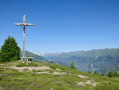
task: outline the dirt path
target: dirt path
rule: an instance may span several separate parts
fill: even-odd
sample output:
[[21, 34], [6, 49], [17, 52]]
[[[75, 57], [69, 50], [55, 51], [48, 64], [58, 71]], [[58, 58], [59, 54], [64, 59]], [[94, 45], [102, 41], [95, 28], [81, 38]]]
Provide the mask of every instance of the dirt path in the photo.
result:
[[57, 75], [61, 75], [66, 74], [68, 73], [62, 72], [55, 72], [51, 73], [47, 71], [43, 71], [45, 72], [36, 72], [36, 74], [48, 74]]
[[78, 77], [83, 78], [89, 78], [87, 76], [81, 75], [77, 75]]
[[85, 86], [86, 84], [93, 85], [91, 86], [95, 87], [97, 83], [90, 80], [85, 81], [87, 82], [78, 82], [77, 85], [80, 86], [78, 85]]
[[5, 64], [0, 64], [0, 66], [3, 66]]
[[25, 70], [23, 69], [27, 69], [31, 71], [34, 70], [43, 70], [50, 69], [50, 68], [44, 65], [45, 66], [37, 67], [16, 67], [14, 66], [10, 68], [16, 69], [21, 72]]

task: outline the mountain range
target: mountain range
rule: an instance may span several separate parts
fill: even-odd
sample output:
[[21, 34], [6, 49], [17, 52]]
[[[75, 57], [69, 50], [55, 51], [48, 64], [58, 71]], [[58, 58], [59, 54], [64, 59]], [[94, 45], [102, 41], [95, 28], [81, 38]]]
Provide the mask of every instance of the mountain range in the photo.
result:
[[77, 70], [84, 71], [86, 72], [91, 71], [93, 72], [94, 70], [98, 72], [103, 72], [105, 73], [111, 70], [114, 70], [119, 71], [119, 51], [118, 47], [117, 49], [112, 49], [114, 48], [110, 49], [106, 48], [107, 49], [96, 49], [88, 51], [77, 51], [65, 53], [54, 53], [40, 54], [43, 55], [44, 58], [56, 61], [62, 62], [64, 65], [69, 66], [72, 60], [73, 60], [75, 65], [77, 69]]

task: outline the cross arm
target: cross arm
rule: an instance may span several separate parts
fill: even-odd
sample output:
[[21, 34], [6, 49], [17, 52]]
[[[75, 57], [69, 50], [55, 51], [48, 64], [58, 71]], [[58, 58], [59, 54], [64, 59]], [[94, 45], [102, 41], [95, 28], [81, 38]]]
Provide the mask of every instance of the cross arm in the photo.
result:
[[22, 26], [23, 26], [23, 23], [15, 23], [15, 25]]
[[34, 24], [27, 24], [24, 26], [34, 26]]

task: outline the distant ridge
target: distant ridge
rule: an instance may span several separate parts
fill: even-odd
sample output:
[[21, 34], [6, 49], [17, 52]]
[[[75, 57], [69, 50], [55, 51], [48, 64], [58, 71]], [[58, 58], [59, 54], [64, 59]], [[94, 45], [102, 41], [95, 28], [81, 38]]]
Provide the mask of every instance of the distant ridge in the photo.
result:
[[48, 59], [52, 59], [58, 61], [63, 62], [69, 65], [70, 65], [70, 63], [73, 59], [74, 61], [74, 62], [78, 70], [85, 71], [86, 71], [86, 72], [90, 70], [93, 71], [95, 70], [101, 72], [108, 72], [110, 70], [115, 70], [119, 71], [119, 48], [107, 48], [105, 49], [95, 49], [87, 51], [77, 51], [65, 53], [56, 54], [58, 53], [56, 53], [52, 54], [54, 53], [44, 55], [45, 58]]

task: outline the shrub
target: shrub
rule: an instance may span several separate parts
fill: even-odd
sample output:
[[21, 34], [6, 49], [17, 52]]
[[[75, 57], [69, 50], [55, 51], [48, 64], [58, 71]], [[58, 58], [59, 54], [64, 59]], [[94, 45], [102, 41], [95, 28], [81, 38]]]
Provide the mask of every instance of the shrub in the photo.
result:
[[113, 72], [111, 71], [110, 70], [107, 74], [107, 76], [111, 78], [112, 76], [113, 78]]

